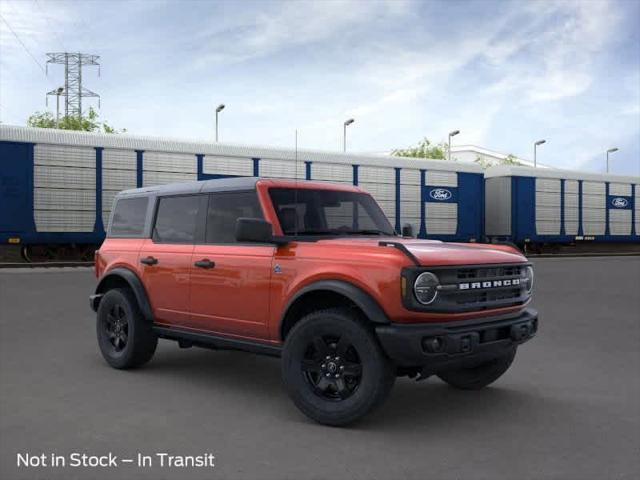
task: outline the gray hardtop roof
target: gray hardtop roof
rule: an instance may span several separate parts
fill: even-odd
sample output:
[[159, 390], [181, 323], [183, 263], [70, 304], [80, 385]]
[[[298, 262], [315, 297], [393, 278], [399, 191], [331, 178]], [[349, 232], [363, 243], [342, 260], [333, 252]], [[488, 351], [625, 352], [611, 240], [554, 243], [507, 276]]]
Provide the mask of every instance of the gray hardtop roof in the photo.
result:
[[118, 193], [116, 197], [120, 198], [132, 196], [142, 196], [173, 195], [203, 193], [226, 191], [248, 190], [255, 189], [255, 184], [261, 178], [257, 177], [238, 177], [236, 178], [226, 178], [197, 181], [174, 183], [133, 189], [125, 190]]

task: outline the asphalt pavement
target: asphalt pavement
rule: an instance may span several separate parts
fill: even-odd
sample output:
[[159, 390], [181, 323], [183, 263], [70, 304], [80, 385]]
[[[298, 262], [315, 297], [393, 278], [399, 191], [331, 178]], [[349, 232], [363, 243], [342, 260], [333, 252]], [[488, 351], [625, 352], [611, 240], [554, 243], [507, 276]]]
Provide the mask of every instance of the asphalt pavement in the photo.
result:
[[[245, 353], [178, 348], [174, 342], [162, 341], [152, 363], [136, 371], [117, 371], [108, 367], [100, 356], [95, 339], [95, 320], [86, 300], [96, 281], [88, 269], [0, 270], [0, 479], [196, 479], [455, 479], [640, 479], [640, 257], [537, 258], [534, 307], [540, 311], [539, 336], [520, 348], [512, 369], [493, 386], [478, 392], [458, 392], [434, 378], [419, 383], [400, 378], [385, 406], [353, 427], [340, 429], [317, 425], [299, 413], [281, 388], [279, 360]], [[160, 467], [158, 452], [175, 456], [214, 454], [214, 467]], [[117, 455], [119, 467], [71, 467], [72, 454]], [[29, 463], [50, 462], [53, 453], [66, 460], [66, 467], [17, 466], [29, 454]], [[138, 453], [151, 457], [153, 467], [138, 467]]]

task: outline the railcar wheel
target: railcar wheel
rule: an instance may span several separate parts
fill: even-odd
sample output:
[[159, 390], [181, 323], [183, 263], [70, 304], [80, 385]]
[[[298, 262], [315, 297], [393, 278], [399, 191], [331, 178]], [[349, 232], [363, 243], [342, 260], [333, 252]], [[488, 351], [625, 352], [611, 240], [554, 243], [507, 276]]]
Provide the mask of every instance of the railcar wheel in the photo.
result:
[[21, 248], [20, 253], [23, 260], [28, 263], [31, 263], [32, 261], [30, 257], [29, 246], [24, 244]]

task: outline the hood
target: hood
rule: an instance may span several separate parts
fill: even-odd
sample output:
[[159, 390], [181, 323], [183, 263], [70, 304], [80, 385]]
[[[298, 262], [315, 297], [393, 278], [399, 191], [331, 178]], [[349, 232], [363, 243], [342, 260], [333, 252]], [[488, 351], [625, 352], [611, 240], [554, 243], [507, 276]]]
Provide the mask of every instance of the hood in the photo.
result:
[[402, 244], [412, 255], [416, 257], [420, 264], [426, 266], [467, 265], [513, 263], [521, 263], [528, 259], [517, 249], [508, 245], [485, 244], [475, 243], [452, 243], [433, 240], [424, 240], [395, 237], [355, 238], [351, 237], [322, 240], [317, 243], [327, 242], [360, 248], [367, 247], [378, 247], [379, 242], [384, 241]]
[[526, 261], [526, 257], [515, 248], [508, 245], [501, 245], [470, 243], [445, 243], [437, 241], [412, 240], [404, 240], [400, 242], [417, 258], [421, 265], [437, 266], [442, 265], [466, 265], [512, 263], [520, 263]]

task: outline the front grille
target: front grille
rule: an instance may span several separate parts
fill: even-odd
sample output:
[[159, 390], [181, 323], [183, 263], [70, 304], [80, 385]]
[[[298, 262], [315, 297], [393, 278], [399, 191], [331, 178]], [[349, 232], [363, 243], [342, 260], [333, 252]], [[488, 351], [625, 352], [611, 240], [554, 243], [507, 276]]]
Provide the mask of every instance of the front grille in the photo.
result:
[[465, 279], [488, 278], [503, 277], [512, 276], [517, 277], [522, 274], [524, 267], [525, 266], [518, 265], [514, 266], [503, 266], [483, 268], [462, 268], [457, 270], [457, 278], [461, 280]]
[[[439, 292], [441, 306], [453, 307], [452, 311], [467, 310], [484, 310], [488, 309], [521, 305], [528, 300], [526, 277], [526, 265], [498, 265], [445, 269], [434, 272], [438, 275], [442, 288]], [[516, 281], [518, 285], [508, 285]]]
[[457, 294], [455, 300], [457, 305], [463, 305], [467, 306], [469, 305], [484, 306], [491, 303], [508, 300], [513, 300], [517, 305], [521, 294], [521, 288], [507, 290], [498, 292], [480, 292]]
[[415, 297], [412, 290], [405, 295], [405, 305], [411, 309], [438, 312], [452, 312], [478, 311], [524, 305], [530, 297], [527, 275], [528, 264], [517, 264], [515, 265], [500, 265], [428, 268], [429, 267], [418, 267], [409, 269], [403, 274], [407, 276], [408, 285], [412, 285], [419, 274], [425, 271], [430, 271], [437, 275], [440, 284], [435, 301], [431, 304], [426, 306], [419, 303]]

